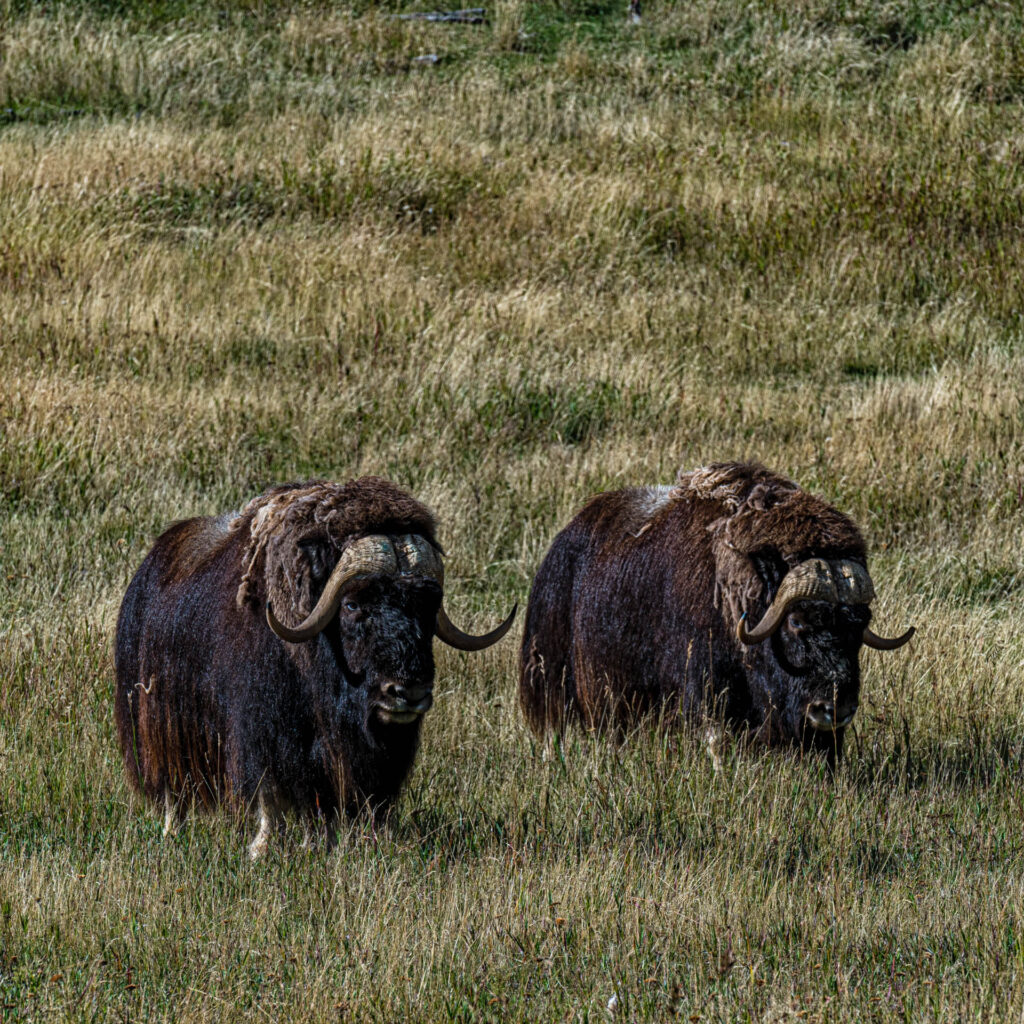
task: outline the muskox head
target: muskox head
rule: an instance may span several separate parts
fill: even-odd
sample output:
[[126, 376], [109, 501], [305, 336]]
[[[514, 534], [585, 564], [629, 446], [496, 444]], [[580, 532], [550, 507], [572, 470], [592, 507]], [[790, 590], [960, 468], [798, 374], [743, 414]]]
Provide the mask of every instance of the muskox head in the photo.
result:
[[680, 485], [719, 515], [708, 524], [714, 558], [716, 603], [722, 610], [725, 624], [738, 640], [754, 704], [764, 716], [768, 731], [837, 753], [843, 730], [857, 711], [860, 686], [859, 652], [863, 645], [890, 651], [909, 641], [914, 629], [891, 641], [875, 634], [869, 626], [875, 590], [866, 566], [866, 542], [852, 520], [829, 503], [757, 464], [721, 463], [680, 475]]
[[745, 611], [735, 627], [738, 641], [749, 648], [767, 642], [777, 671], [773, 673], [776, 685], [770, 699], [784, 729], [796, 737], [808, 732], [835, 733], [852, 722], [859, 703], [860, 676], [858, 656], [862, 644], [881, 650], [893, 650], [908, 642], [914, 633], [913, 627], [893, 640], [876, 635], [870, 628], [870, 605], [876, 594], [867, 569], [858, 561], [848, 558], [828, 559], [817, 557], [803, 560], [784, 574], [766, 611], [755, 626], [750, 629]]
[[347, 686], [359, 691], [366, 724], [407, 725], [415, 722], [431, 708], [434, 676], [432, 640], [435, 635], [454, 648], [470, 651], [481, 650], [500, 640], [511, 626], [516, 610], [496, 629], [482, 636], [467, 635], [453, 625], [442, 607], [444, 572], [440, 551], [426, 537], [411, 534], [394, 536], [375, 534], [351, 541], [330, 569], [330, 542], [310, 538], [299, 545], [308, 564], [312, 591], [323, 587], [310, 613], [294, 627], [283, 624], [275, 613], [272, 600], [267, 600], [266, 619], [270, 629], [288, 644], [305, 644], [323, 637]]
[[291, 661], [310, 688], [328, 730], [347, 723], [374, 738], [395, 727], [416, 725], [431, 706], [434, 676], [433, 636], [461, 650], [480, 650], [498, 641], [509, 629], [516, 610], [495, 630], [480, 637], [465, 634], [453, 625], [443, 609], [444, 568], [431, 512], [387, 480], [368, 476], [342, 485], [316, 481], [279, 487], [253, 500], [233, 522], [232, 529], [244, 531], [243, 572], [236, 596], [238, 606], [265, 617], [262, 627], [280, 655]]

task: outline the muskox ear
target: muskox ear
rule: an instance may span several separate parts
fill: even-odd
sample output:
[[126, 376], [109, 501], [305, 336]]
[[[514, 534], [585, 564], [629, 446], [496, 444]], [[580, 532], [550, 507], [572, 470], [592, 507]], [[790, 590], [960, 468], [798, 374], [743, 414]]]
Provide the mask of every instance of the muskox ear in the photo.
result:
[[711, 535], [715, 566], [716, 606], [720, 608], [728, 628], [732, 633], [743, 615], [757, 623], [769, 605], [787, 571], [787, 566], [777, 549], [744, 531], [737, 531], [735, 516], [726, 516], [711, 524], [707, 529]]
[[763, 549], [753, 553], [749, 557], [754, 569], [762, 583], [769, 601], [774, 597], [787, 571], [788, 567], [775, 549]]
[[332, 550], [325, 537], [311, 533], [299, 537], [280, 535], [273, 537], [265, 546], [263, 569], [265, 584], [265, 601], [269, 599], [277, 616], [287, 616], [286, 622], [300, 620], [311, 612], [333, 568]]
[[729, 629], [733, 630], [743, 615], [756, 622], [768, 607], [786, 572], [786, 565], [773, 550], [760, 550], [754, 553], [742, 553], [718, 537], [714, 546], [716, 567], [716, 603], [721, 609]]
[[309, 537], [299, 541], [297, 546], [304, 557], [306, 561], [311, 579], [317, 583], [323, 582], [329, 575], [331, 570], [330, 557], [327, 543], [324, 539], [316, 537]]

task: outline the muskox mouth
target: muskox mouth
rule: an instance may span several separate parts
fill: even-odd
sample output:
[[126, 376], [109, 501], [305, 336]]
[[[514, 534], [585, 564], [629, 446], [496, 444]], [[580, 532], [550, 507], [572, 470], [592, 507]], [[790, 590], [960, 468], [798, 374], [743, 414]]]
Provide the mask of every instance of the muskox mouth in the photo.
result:
[[426, 713], [433, 705], [433, 696], [428, 694], [415, 703], [399, 699], [385, 703], [381, 702], [376, 704], [377, 717], [382, 721], [389, 724], [407, 724], [416, 720]]
[[807, 709], [805, 716], [807, 723], [814, 729], [818, 731], [834, 731], [846, 727], [853, 719], [858, 709], [856, 704], [836, 710], [831, 702], [819, 701], [811, 704]]

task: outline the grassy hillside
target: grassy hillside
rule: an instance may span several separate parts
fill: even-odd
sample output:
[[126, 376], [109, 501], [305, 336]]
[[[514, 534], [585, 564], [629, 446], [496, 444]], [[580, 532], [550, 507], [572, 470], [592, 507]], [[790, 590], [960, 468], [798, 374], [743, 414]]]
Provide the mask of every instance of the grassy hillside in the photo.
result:
[[[1024, 1011], [1023, 709], [1024, 595], [1024, 14], [1011, 2], [645, 0], [642, 24], [627, 24], [624, 0], [498, 0], [484, 26], [433, 25], [392, 16], [433, 5], [108, 0], [0, 4], [0, 1020], [691, 1021], [1005, 1020]], [[865, 653], [863, 703], [838, 777], [782, 756], [730, 753], [717, 774], [694, 735], [636, 736], [620, 748], [576, 734], [547, 762], [517, 712], [513, 639], [477, 656], [438, 649], [438, 698], [408, 790], [386, 830], [346, 825], [334, 852], [300, 850], [294, 835], [256, 866], [244, 854], [253, 827], [228, 815], [193, 820], [171, 841], [125, 783], [113, 728], [111, 638], [121, 593], [156, 534], [173, 519], [236, 507], [273, 481], [386, 474], [436, 508], [449, 554], [448, 606], [461, 625], [483, 629], [519, 599], [553, 535], [590, 494], [616, 486], [671, 481], [680, 466], [750, 456], [780, 470], [854, 515], [870, 539], [880, 633], [918, 624], [915, 641], [897, 654]]]

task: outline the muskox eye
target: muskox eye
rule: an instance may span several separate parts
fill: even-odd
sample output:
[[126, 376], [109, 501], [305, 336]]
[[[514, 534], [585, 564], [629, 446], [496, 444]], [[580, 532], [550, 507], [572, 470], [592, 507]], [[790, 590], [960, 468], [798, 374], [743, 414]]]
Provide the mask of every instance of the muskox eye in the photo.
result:
[[343, 602], [343, 608], [350, 613], [354, 613], [359, 611], [359, 605], [353, 600], [350, 599]]
[[809, 632], [811, 628], [810, 624], [801, 612], [789, 613], [787, 621], [787, 625], [790, 631], [799, 636], [801, 636]]

